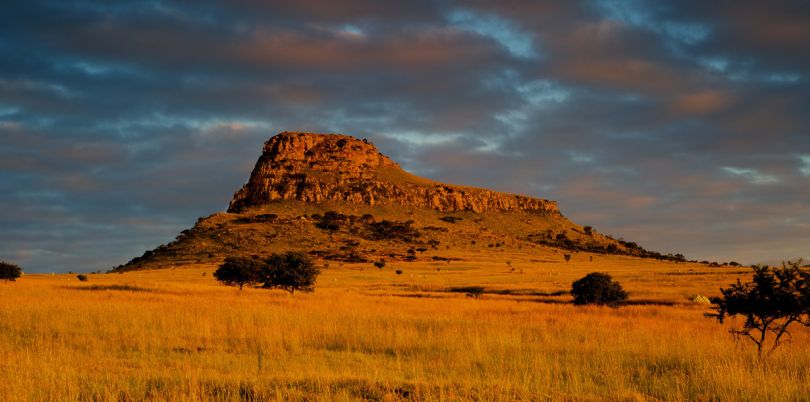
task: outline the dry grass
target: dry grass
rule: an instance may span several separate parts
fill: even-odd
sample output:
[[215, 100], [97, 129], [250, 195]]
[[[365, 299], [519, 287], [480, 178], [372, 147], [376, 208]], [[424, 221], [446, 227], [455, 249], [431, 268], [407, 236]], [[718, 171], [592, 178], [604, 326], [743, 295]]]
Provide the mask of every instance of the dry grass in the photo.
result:
[[[794, 339], [762, 365], [750, 345], [734, 342], [724, 327], [702, 316], [708, 307], [688, 302], [693, 294], [713, 295], [739, 275], [740, 269], [711, 269], [696, 265], [671, 264], [611, 256], [576, 255], [568, 265], [548, 250], [546, 255], [479, 253], [467, 261], [449, 263], [391, 263], [382, 271], [366, 265], [331, 265], [320, 278], [316, 293], [290, 296], [283, 292], [247, 288], [242, 292], [216, 284], [211, 266], [90, 276], [90, 282], [81, 284], [70, 275], [27, 275], [14, 284], [0, 285], [0, 400], [18, 401], [77, 400], [401, 400], [810, 400], [810, 336], [805, 329], [796, 329]], [[631, 292], [631, 298], [651, 303], [618, 308], [574, 307], [560, 291], [567, 290], [573, 280], [591, 271], [608, 271]], [[487, 292], [477, 300], [447, 291], [450, 287], [483, 286]]]

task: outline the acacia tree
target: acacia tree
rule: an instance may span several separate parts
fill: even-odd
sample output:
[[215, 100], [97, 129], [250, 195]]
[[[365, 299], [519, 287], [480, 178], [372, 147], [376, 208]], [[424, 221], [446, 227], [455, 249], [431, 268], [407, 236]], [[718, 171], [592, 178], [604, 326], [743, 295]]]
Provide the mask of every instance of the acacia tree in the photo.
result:
[[768, 266], [753, 266], [754, 274], [752, 282], [742, 283], [739, 279], [727, 289], [721, 289], [722, 297], [712, 299], [716, 312], [706, 314], [707, 317], [715, 318], [722, 324], [727, 317], [744, 316], [744, 322], [742, 328], [733, 328], [729, 331], [736, 336], [749, 339], [756, 345], [758, 357], [762, 357], [763, 350], [769, 342], [768, 335], [773, 335], [767, 355], [771, 353], [780, 345], [790, 340], [789, 327], [795, 323], [810, 327], [810, 272], [801, 270], [801, 260], [794, 262], [784, 262], [781, 268], [771, 270]]
[[240, 292], [245, 285], [253, 284], [257, 282], [264, 263], [259, 258], [237, 257], [227, 257], [223, 263], [213, 274], [216, 279], [226, 285], [239, 287]]
[[13, 282], [22, 275], [22, 269], [18, 266], [14, 264], [0, 261], [0, 281]]
[[259, 278], [259, 282], [264, 282], [263, 288], [277, 288], [285, 290], [292, 294], [297, 290], [308, 292], [313, 291], [316, 279], [321, 272], [314, 264], [312, 260], [307, 254], [300, 252], [286, 252], [282, 253], [275, 253], [266, 259], [266, 263], [262, 268]]

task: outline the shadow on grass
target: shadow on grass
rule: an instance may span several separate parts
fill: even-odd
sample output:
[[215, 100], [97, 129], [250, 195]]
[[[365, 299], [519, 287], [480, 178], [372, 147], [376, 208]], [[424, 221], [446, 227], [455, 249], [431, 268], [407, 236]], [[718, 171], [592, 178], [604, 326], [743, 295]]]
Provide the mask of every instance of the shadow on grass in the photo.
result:
[[133, 285], [119, 285], [116, 284], [112, 285], [102, 285], [80, 286], [65, 286], [62, 288], [74, 290], [93, 291], [117, 291], [140, 292], [150, 292], [154, 293], [159, 291], [148, 288], [141, 287]]
[[[628, 300], [611, 305], [607, 305], [615, 308], [631, 306], [662, 306], [669, 307], [684, 304], [678, 302], [659, 300], [651, 300], [642, 299], [638, 300]], [[574, 305], [573, 300], [567, 299], [541, 298], [525, 299], [521, 300], [524, 301], [547, 304], [565, 304]]]
[[749, 274], [753, 271], [727, 271], [718, 270], [714, 271], [697, 271], [675, 272], [665, 272], [657, 273], [658, 275], [677, 276], [705, 275], [742, 275]]
[[466, 294], [471, 293], [490, 294], [512, 296], [527, 296], [550, 297], [564, 296], [569, 295], [569, 292], [564, 290], [548, 292], [530, 289], [488, 289], [477, 286], [466, 286], [462, 287], [453, 287], [444, 289], [443, 292], [458, 293], [464, 293]]
[[[438, 295], [434, 293], [423, 292], [421, 293], [398, 293], [386, 294], [386, 296], [402, 297], [407, 298], [427, 298], [440, 299], [444, 298], [445, 300], [449, 296], [442, 295]], [[378, 294], [374, 296], [379, 296]]]
[[627, 300], [621, 303], [620, 306], [672, 306], [688, 304], [688, 303], [677, 302], [673, 301], [660, 300], [639, 299], [635, 300]]
[[[370, 401], [424, 401], [448, 399], [446, 395], [452, 395], [454, 400], [550, 400], [550, 397], [522, 391], [502, 386], [466, 386], [454, 384], [440, 385], [416, 382], [377, 382], [360, 378], [341, 378], [322, 380], [273, 378], [262, 381], [224, 378], [217, 380], [207, 380], [191, 383], [170, 377], [149, 377], [135, 385], [123, 384], [112, 384], [114, 399], [125, 401], [150, 400], [204, 400], [241, 401], [294, 400], [327, 400], [344, 399]], [[77, 400], [100, 400], [109, 399], [110, 390], [81, 384]], [[556, 399], [571, 399], [562, 396]]]
[[[527, 289], [488, 289], [477, 286], [464, 286], [462, 287], [453, 287], [434, 292], [426, 291], [420, 292], [398, 293], [389, 294], [390, 296], [410, 298], [448, 298], [441, 293], [463, 293], [472, 298], [476, 298], [486, 294], [502, 296], [512, 296], [508, 300], [520, 302], [525, 302], [560, 305], [573, 305], [573, 300], [564, 296], [569, 296], [571, 292], [562, 290], [549, 292]], [[633, 300], [627, 300], [616, 304], [612, 307], [637, 306], [663, 306], [668, 307], [689, 304], [688, 303], [666, 300], [637, 299]]]

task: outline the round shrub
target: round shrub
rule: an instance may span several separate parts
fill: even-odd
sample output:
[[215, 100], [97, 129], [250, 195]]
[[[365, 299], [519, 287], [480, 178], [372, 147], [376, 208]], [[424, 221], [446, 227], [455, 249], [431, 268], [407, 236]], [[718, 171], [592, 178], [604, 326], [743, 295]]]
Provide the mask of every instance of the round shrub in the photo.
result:
[[300, 252], [289, 252], [275, 253], [268, 257], [259, 277], [259, 281], [264, 283], [263, 287], [268, 288], [276, 288], [286, 290], [292, 294], [297, 290], [308, 292], [313, 292], [317, 277], [321, 272], [314, 264], [312, 260], [307, 254]]
[[593, 272], [576, 281], [572, 285], [571, 294], [574, 298], [574, 304], [579, 305], [585, 305], [590, 304], [615, 306], [620, 302], [626, 300], [628, 296], [619, 283], [613, 280], [611, 276], [607, 273]]
[[22, 275], [22, 269], [18, 266], [14, 264], [8, 263], [0, 260], [0, 281], [4, 281], [13, 282]]

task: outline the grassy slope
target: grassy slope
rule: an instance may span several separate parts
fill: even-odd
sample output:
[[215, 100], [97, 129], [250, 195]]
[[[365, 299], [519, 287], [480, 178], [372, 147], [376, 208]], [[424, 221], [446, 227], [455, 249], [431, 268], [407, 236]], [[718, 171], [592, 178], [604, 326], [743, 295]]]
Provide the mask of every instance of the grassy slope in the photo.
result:
[[[751, 345], [735, 342], [722, 326], [702, 316], [709, 307], [689, 303], [690, 294], [718, 295], [718, 288], [736, 279], [744, 270], [662, 262], [625, 257], [577, 255], [567, 264], [551, 249], [501, 251], [486, 247], [473, 250], [454, 249], [441, 252], [466, 261], [391, 263], [381, 272], [368, 264], [330, 264], [319, 279], [316, 293], [290, 296], [282, 292], [250, 289], [241, 292], [217, 284], [211, 276], [214, 265], [90, 276], [90, 282], [82, 283], [67, 275], [28, 275], [14, 284], [0, 285], [0, 388], [0, 400], [239, 400], [249, 396], [263, 399], [371, 400], [466, 400], [809, 400], [810, 390], [810, 335], [804, 328], [764, 366], [757, 363]], [[633, 299], [651, 303], [618, 308], [575, 307], [567, 303], [571, 297], [552, 295], [567, 290], [573, 280], [591, 271], [608, 271], [621, 281]], [[445, 291], [450, 286], [480, 285], [503, 294], [486, 293], [480, 300]], [[105, 290], [112, 286], [126, 286], [137, 291]]]
[[[349, 242], [359, 242], [349, 248], [370, 260], [383, 259], [400, 259], [387, 256], [392, 253], [404, 256], [409, 248], [425, 247], [430, 240], [440, 241], [438, 247], [430, 247], [430, 252], [417, 256], [424, 261], [435, 257], [445, 257], [456, 252], [475, 253], [492, 248], [505, 252], [548, 253], [551, 249], [526, 240], [529, 235], [551, 231], [555, 233], [565, 232], [569, 238], [580, 243], [595, 243], [603, 246], [618, 243], [594, 231], [592, 235], [584, 235], [582, 227], [561, 216], [556, 217], [520, 212], [478, 214], [473, 212], [445, 213], [429, 209], [409, 208], [394, 205], [386, 206], [373, 206], [335, 202], [312, 204], [284, 200], [239, 213], [218, 213], [200, 220], [190, 233], [167, 247], [158, 251], [151, 257], [124, 267], [123, 270], [160, 268], [188, 264], [219, 262], [227, 255], [262, 255], [283, 250], [320, 251], [337, 252]], [[328, 210], [358, 217], [367, 214], [372, 215], [376, 221], [410, 221], [423, 234], [413, 243], [391, 240], [373, 241], [351, 232], [348, 225], [333, 233], [316, 228], [316, 222], [308, 217], [314, 214], [324, 215]], [[258, 222], [253, 218], [263, 214], [273, 214], [279, 217], [271, 222]], [[451, 224], [440, 219], [447, 216], [460, 217], [461, 221]]]

